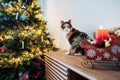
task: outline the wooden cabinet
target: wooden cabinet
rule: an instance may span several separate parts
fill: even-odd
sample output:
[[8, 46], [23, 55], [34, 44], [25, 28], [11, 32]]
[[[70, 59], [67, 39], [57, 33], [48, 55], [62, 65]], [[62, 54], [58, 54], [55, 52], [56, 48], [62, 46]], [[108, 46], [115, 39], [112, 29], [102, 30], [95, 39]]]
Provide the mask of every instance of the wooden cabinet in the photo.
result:
[[74, 72], [68, 68], [58, 62], [51, 58], [47, 56], [45, 56], [45, 66], [46, 76], [47, 80], [78, 80], [82, 79], [83, 80], [88, 80], [78, 74]]
[[64, 51], [59, 51], [57, 52], [45, 53], [45, 74], [46, 80], [120, 80], [120, 71], [109, 70], [89, 69], [82, 66], [81, 67], [81, 63], [82, 59], [81, 56], [66, 55]]

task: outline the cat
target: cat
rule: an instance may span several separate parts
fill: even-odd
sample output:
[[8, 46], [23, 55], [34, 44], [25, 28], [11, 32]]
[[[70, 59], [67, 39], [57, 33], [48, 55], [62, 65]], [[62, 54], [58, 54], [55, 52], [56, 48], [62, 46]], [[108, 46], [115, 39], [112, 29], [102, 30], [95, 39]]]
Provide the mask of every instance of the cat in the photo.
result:
[[[89, 36], [85, 33], [76, 29], [72, 27], [71, 20], [70, 18], [70, 20], [65, 22], [62, 20], [61, 21], [61, 26], [63, 33], [64, 36], [66, 40], [67, 46], [67, 50], [66, 54], [80, 55], [84, 55], [85, 53], [84, 54], [84, 49], [80, 47], [79, 43], [80, 43], [81, 40], [89, 38]], [[77, 44], [77, 40], [78, 38], [78, 42]], [[76, 44], [75, 42], [76, 40]]]

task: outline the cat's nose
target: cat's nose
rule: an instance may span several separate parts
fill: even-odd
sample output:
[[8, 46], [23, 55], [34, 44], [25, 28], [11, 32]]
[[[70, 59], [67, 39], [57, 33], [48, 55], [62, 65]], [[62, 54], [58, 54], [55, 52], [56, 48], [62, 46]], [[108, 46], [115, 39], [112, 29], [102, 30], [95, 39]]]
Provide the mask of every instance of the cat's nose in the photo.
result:
[[67, 31], [67, 28], [64, 28], [64, 31]]
[[65, 32], [68, 30], [64, 29]]

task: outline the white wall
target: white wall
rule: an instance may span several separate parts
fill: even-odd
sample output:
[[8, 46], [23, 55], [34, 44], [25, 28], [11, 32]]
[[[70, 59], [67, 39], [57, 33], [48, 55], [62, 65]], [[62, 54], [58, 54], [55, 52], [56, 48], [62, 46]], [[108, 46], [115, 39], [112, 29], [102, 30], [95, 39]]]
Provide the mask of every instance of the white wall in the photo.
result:
[[73, 27], [74, 27], [89, 34], [89, 35], [93, 34], [93, 32], [99, 25], [103, 25], [103, 27], [107, 27], [108, 28], [120, 26], [120, 0], [43, 0], [45, 4], [44, 9], [44, 11], [43, 11], [47, 20], [48, 21], [47, 26], [53, 38], [55, 38], [55, 42], [56, 46], [62, 49], [66, 49], [66, 45], [63, 39], [62, 32], [60, 26], [60, 20], [64, 20], [65, 21], [71, 19], [72, 19], [72, 23]]

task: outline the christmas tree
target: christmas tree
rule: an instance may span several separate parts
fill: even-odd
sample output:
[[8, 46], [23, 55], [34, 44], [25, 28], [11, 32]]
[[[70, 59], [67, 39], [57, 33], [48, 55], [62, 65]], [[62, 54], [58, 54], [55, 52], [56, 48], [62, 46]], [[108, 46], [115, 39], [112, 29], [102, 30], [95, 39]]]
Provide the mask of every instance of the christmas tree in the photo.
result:
[[[42, 18], [43, 13], [42, 13], [40, 5], [39, 5], [37, 0], [0, 0], [0, 70], [0, 80], [8, 80], [12, 79], [13, 80], [16, 78], [22, 78], [25, 74], [27, 79], [29, 75], [29, 79], [31, 79], [43, 78], [43, 74], [42, 76], [39, 75], [44, 73], [44, 53], [57, 50], [57, 49], [53, 44], [53, 39], [50, 38], [50, 33], [47, 32], [46, 23]], [[34, 71], [34, 74], [31, 72]], [[20, 75], [15, 75], [18, 74]], [[44, 79], [40, 79], [42, 80]]]

